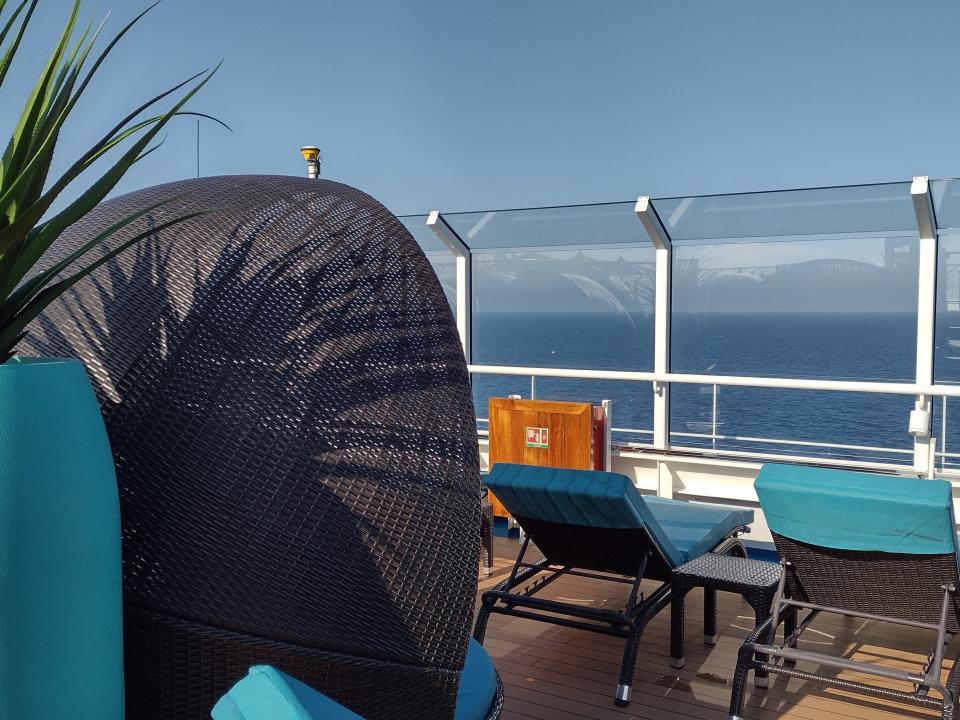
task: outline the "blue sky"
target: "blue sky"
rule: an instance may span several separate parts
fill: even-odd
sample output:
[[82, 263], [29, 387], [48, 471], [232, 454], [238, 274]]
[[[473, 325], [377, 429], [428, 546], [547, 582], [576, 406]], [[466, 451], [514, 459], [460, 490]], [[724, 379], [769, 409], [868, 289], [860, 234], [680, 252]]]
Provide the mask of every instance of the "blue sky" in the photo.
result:
[[[324, 148], [324, 175], [365, 189], [400, 215], [438, 207], [448, 211], [631, 199], [639, 194], [676, 195], [908, 179], [914, 174], [960, 175], [960, 94], [958, 88], [960, 2], [858, 1], [594, 2], [529, 1], [451, 2], [378, 2], [165, 0], [118, 50], [63, 139], [58, 161], [65, 164], [122, 112], [160, 88], [223, 59], [223, 69], [191, 107], [215, 114], [234, 127], [232, 135], [210, 124], [202, 128], [201, 173], [303, 173], [298, 146], [312, 142]], [[43, 0], [13, 81], [0, 96], [0, 131], [7, 131], [69, 5], [68, 0]], [[123, 190], [195, 175], [195, 125], [186, 119], [171, 127], [166, 146], [124, 180]], [[145, 4], [126, 0], [101, 0], [86, 13], [113, 11], [110, 27], [116, 28]]]

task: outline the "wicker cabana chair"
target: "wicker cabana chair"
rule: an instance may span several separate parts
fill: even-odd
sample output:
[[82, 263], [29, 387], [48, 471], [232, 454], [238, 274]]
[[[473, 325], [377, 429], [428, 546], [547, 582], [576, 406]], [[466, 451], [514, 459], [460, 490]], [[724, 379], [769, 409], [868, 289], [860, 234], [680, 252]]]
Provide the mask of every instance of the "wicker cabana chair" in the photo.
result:
[[[478, 451], [470, 385], [458, 337], [444, 294], [421, 250], [393, 215], [366, 194], [335, 182], [263, 176], [209, 178], [154, 187], [107, 202], [66, 233], [62, 254], [118, 220], [168, 197], [175, 199], [136, 222], [129, 232], [199, 209], [208, 213], [164, 231], [105, 265], [36, 320], [21, 348], [24, 355], [77, 356], [86, 362], [103, 410], [117, 465], [122, 514], [127, 716], [136, 719], [208, 718], [215, 701], [256, 664], [270, 664], [319, 690], [366, 718], [451, 718], [467, 648], [478, 566], [480, 516]], [[486, 716], [499, 715], [499, 687]]]

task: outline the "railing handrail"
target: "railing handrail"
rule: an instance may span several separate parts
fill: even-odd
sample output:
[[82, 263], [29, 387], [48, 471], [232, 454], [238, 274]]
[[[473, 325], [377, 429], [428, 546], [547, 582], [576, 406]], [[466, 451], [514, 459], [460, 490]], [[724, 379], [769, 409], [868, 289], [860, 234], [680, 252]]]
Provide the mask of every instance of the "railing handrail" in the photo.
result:
[[470, 364], [467, 369], [473, 374], [549, 377], [643, 382], [733, 386], [842, 392], [858, 392], [872, 394], [886, 394], [920, 396], [960, 397], [960, 385], [920, 385], [916, 383], [802, 379], [742, 376], [704, 375], [697, 374], [630, 371], [592, 370]]

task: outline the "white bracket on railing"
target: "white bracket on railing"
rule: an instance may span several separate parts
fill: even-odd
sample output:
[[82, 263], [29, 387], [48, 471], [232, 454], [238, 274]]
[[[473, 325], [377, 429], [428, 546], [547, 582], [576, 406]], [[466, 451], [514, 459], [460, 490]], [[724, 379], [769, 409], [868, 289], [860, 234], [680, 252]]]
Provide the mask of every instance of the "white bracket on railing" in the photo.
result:
[[[916, 385], [933, 385], [933, 373], [935, 338], [936, 286], [938, 244], [937, 227], [928, 178], [923, 176], [913, 178], [910, 190], [919, 234], [918, 306], [916, 352]], [[935, 454], [936, 448], [931, 436], [932, 397], [925, 395], [918, 395], [910, 418], [909, 429], [914, 438], [914, 471], [926, 474], [931, 465], [931, 455]]]
[[472, 361], [471, 338], [472, 318], [472, 255], [469, 247], [449, 225], [437, 209], [429, 213], [426, 224], [453, 254], [456, 262], [456, 322], [466, 360], [469, 365]]
[[671, 250], [672, 244], [669, 235], [666, 229], [663, 225], [657, 213], [649, 196], [640, 196], [635, 206], [635, 212], [643, 224], [651, 241], [656, 249], [660, 249]]
[[[672, 243], [668, 232], [661, 221], [649, 196], [640, 196], [636, 203], [635, 212], [645, 229], [655, 249], [655, 290], [654, 373], [670, 373], [671, 284], [672, 264]], [[654, 384], [654, 431], [653, 444], [656, 449], [669, 449], [670, 403], [670, 384], [658, 382]], [[659, 472], [658, 492], [661, 496], [672, 497], [672, 477], [666, 467], [660, 467]]]

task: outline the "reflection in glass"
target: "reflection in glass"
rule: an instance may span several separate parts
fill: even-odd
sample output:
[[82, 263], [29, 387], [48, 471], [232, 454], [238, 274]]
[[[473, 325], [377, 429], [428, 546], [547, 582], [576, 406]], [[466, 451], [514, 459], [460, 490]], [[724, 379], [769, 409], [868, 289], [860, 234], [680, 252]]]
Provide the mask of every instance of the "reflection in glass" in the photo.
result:
[[[881, 234], [839, 234], [834, 230], [830, 236], [775, 237], [678, 243], [674, 246], [671, 365], [673, 372], [774, 377], [898, 381], [910, 382], [914, 375], [919, 240], [915, 229], [903, 232], [895, 228]], [[910, 398], [727, 387], [718, 387], [715, 413], [713, 387], [675, 386], [671, 398], [672, 439], [676, 444], [797, 454], [910, 462], [910, 454], [889, 457], [866, 451], [769, 445], [741, 438], [771, 438], [909, 449], [913, 443], [905, 428]], [[719, 228], [723, 231], [817, 230], [824, 221], [806, 213], [826, 199], [816, 190], [817, 196], [796, 203], [778, 202], [787, 214], [778, 224], [771, 219], [742, 217]], [[910, 203], [908, 189], [899, 186], [900, 200], [855, 198], [854, 208], [874, 201], [894, 226], [890, 207]], [[691, 205], [687, 229], [699, 226], [698, 208]], [[826, 218], [846, 230], [859, 226], [833, 218], [831, 209]], [[711, 434], [714, 428], [727, 439], [689, 437], [693, 434]], [[870, 186], [888, 191], [891, 186]], [[766, 202], [775, 192], [760, 197]]]
[[[937, 297], [934, 366], [935, 383], [950, 384], [960, 383], [960, 234], [949, 230], [940, 232], [938, 243]], [[947, 400], [946, 449], [947, 454], [957, 453], [958, 457], [946, 457], [946, 466], [960, 467], [960, 398]], [[943, 448], [943, 402], [938, 398], [934, 405], [934, 434], [940, 438], [938, 449]], [[950, 210], [945, 210], [946, 222], [950, 222], [949, 215]], [[937, 217], [939, 222], [942, 216], [938, 210]]]
[[400, 221], [408, 230], [423, 250], [438, 278], [455, 317], [456, 314], [456, 266], [454, 256], [431, 229], [426, 226], [427, 215], [401, 216]]
[[711, 239], [729, 242], [744, 238], [776, 238], [832, 234], [883, 234], [891, 232], [913, 231], [917, 228], [909, 191], [909, 182], [885, 184], [666, 199], [656, 200], [655, 204], [661, 219], [674, 242]]
[[[575, 250], [475, 252], [473, 257], [474, 329], [474, 361], [479, 364], [591, 369], [652, 370], [653, 306], [653, 251], [648, 245], [607, 247], [586, 246]], [[652, 427], [652, 394], [649, 384], [544, 378], [537, 380], [538, 396], [543, 399], [591, 401], [614, 400], [617, 426], [644, 429]], [[489, 397], [516, 393], [516, 379], [478, 375], [474, 377], [475, 401], [479, 412], [485, 412]], [[529, 378], [520, 394], [529, 398]], [[643, 230], [634, 215], [633, 222]]]

